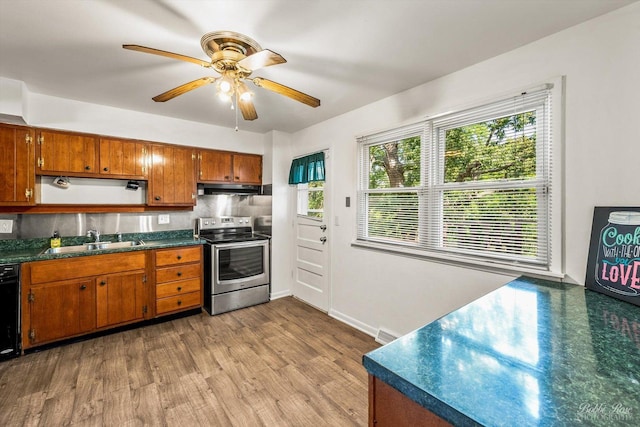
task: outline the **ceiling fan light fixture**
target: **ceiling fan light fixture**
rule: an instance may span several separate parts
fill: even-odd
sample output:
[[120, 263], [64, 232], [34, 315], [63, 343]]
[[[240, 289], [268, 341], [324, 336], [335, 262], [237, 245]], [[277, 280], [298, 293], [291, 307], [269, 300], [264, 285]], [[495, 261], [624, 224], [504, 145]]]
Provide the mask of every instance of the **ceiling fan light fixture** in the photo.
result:
[[234, 82], [229, 76], [225, 75], [219, 81], [217, 86], [219, 94], [220, 93], [225, 94], [229, 96], [233, 94], [234, 88]]
[[251, 101], [253, 97], [254, 94], [250, 91], [243, 85], [244, 86], [239, 87], [238, 90], [239, 100], [244, 102]]

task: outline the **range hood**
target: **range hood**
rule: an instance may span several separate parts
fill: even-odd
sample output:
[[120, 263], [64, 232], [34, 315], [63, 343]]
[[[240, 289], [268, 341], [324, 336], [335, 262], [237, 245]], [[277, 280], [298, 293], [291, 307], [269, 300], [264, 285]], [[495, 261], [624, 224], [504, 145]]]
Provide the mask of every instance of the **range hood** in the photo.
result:
[[232, 194], [245, 195], [257, 195], [262, 194], [262, 186], [258, 185], [236, 184], [198, 184], [197, 191], [198, 195]]

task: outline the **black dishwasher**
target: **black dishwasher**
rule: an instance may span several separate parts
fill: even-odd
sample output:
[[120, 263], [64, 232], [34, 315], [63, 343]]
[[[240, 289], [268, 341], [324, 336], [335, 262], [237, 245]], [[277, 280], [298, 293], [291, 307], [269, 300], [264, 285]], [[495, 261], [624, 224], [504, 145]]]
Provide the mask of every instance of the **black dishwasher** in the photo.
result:
[[20, 313], [19, 309], [20, 305], [19, 297], [20, 293], [19, 277], [20, 265], [0, 265], [0, 361], [2, 361], [20, 355], [20, 323], [19, 319]]

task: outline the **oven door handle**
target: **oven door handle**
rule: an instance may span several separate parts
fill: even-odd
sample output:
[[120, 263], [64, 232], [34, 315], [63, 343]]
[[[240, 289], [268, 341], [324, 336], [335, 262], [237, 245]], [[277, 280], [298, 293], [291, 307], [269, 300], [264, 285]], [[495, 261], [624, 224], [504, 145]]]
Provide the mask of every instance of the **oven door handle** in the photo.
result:
[[233, 242], [217, 244], [212, 242], [212, 246], [219, 249], [224, 249], [240, 247], [261, 246], [267, 246], [269, 241], [266, 239], [264, 240], [255, 240], [243, 242]]

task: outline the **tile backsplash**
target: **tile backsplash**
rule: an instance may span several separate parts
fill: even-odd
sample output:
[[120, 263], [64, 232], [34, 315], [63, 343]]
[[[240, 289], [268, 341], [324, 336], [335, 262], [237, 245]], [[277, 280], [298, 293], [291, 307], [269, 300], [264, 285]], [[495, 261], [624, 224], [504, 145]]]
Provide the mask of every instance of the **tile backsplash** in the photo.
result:
[[[200, 217], [228, 215], [237, 216], [258, 216], [271, 215], [272, 207], [272, 196], [210, 195], [198, 197], [196, 206], [193, 211], [171, 211], [136, 213], [107, 213], [103, 214], [89, 213], [65, 214], [3, 214], [0, 210], [0, 219], [8, 219], [13, 220], [12, 233], [0, 233], [0, 240], [9, 239], [25, 239], [49, 237], [57, 230], [61, 236], [81, 236], [86, 235], [88, 229], [97, 229], [103, 234], [148, 232], [174, 230], [193, 229], [195, 220]], [[169, 224], [158, 224], [158, 215], [169, 215], [170, 220]]]

